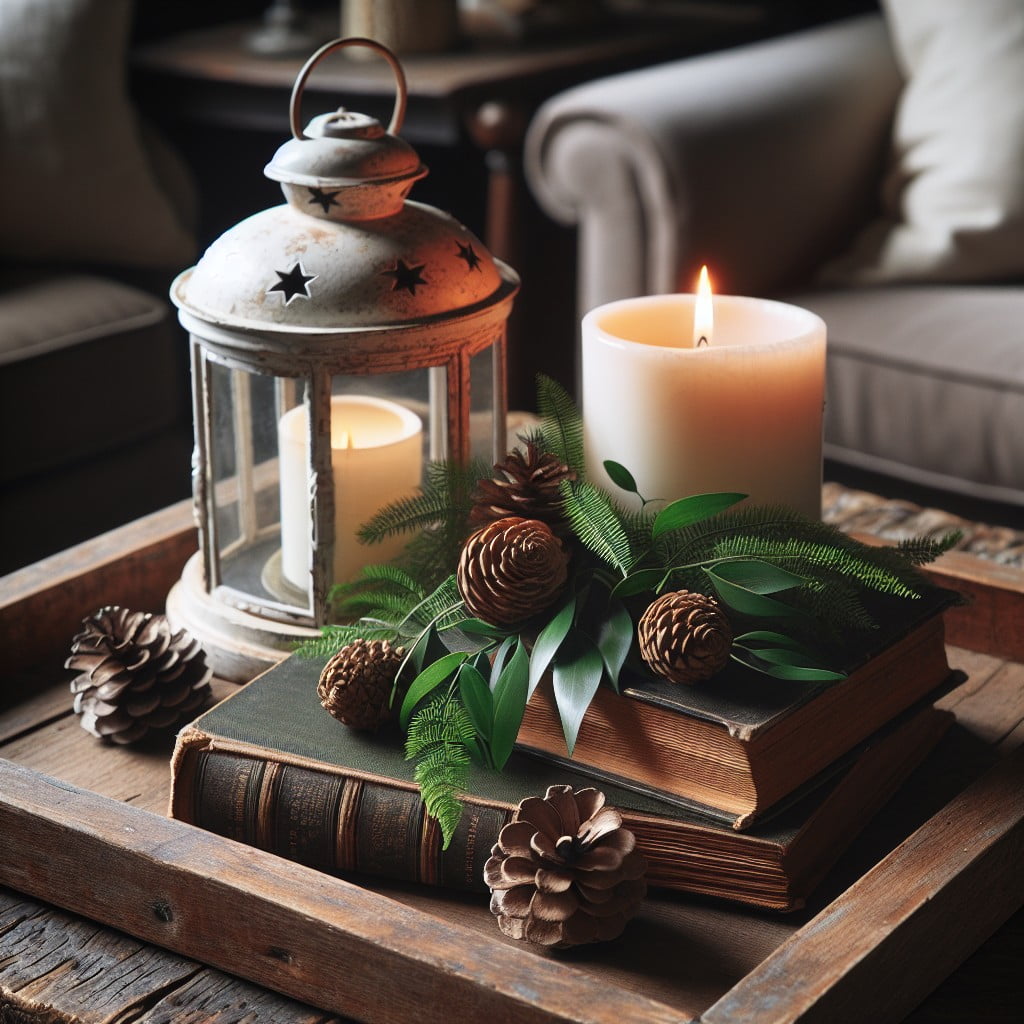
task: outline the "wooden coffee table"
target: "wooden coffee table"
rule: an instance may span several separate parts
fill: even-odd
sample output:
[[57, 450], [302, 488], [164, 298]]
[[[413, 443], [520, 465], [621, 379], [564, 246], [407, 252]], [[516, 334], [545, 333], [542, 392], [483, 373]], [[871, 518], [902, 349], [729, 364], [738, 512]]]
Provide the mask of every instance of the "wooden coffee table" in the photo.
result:
[[[970, 678], [944, 701], [958, 717], [948, 739], [841, 860], [811, 906], [795, 915], [779, 916], [673, 894], [653, 894], [619, 941], [558, 956], [504, 940], [480, 897], [360, 879], [343, 882], [165, 818], [170, 742], [129, 750], [102, 746], [79, 727], [71, 711], [63, 660], [81, 618], [108, 602], [156, 612], [195, 546], [189, 504], [183, 503], [5, 578], [0, 585], [0, 643], [5, 665], [0, 701], [0, 879], [0, 1020], [323, 1022], [348, 1017], [379, 1020], [604, 1021], [783, 1021], [1010, 1020], [1020, 1004], [1019, 956], [1024, 884], [1024, 572], [953, 551], [935, 567], [942, 580], [971, 594], [972, 604], [949, 614], [951, 658]], [[963, 969], [957, 966], [999, 928], [997, 935]]]

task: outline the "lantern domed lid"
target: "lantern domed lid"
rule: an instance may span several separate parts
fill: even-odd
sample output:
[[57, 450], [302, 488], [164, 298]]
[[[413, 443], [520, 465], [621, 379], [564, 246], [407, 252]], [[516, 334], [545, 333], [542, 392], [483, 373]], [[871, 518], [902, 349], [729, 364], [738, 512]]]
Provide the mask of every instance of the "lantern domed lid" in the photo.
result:
[[429, 206], [406, 200], [400, 215], [350, 223], [312, 218], [290, 203], [257, 213], [227, 231], [211, 245], [195, 267], [179, 276], [171, 291], [174, 303], [208, 322], [234, 328], [304, 333], [396, 327], [467, 317], [511, 297], [519, 287], [516, 273], [490, 255], [481, 242], [453, 217]]

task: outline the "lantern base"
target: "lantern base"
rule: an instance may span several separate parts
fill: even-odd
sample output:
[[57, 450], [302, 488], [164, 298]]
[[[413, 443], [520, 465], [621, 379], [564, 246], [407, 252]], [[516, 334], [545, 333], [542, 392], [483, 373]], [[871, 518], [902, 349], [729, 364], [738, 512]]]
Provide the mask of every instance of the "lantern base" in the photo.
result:
[[289, 654], [296, 643], [320, 635], [317, 629], [293, 623], [274, 621], [234, 607], [218, 599], [216, 592], [209, 594], [204, 585], [201, 555], [195, 554], [186, 564], [181, 577], [168, 594], [166, 605], [167, 618], [174, 629], [186, 628], [202, 645], [215, 677], [234, 682], [246, 682], [276, 664]]

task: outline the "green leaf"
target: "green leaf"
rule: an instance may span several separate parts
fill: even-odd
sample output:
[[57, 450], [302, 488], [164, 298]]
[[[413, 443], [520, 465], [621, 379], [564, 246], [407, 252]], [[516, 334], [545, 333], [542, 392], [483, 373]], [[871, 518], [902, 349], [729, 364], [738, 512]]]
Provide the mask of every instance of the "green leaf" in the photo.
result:
[[801, 586], [806, 582], [805, 578], [765, 561], [753, 558], [718, 563], [713, 567], [718, 576], [757, 594], [770, 594]]
[[846, 678], [843, 673], [824, 668], [795, 663], [791, 653], [779, 649], [752, 651], [734, 644], [731, 653], [733, 659], [771, 677], [796, 682], [827, 682], [840, 680]]
[[492, 695], [486, 679], [477, 668], [467, 662], [462, 665], [458, 672], [459, 692], [462, 701], [477, 733], [487, 742], [491, 739], [494, 710]]
[[527, 700], [529, 669], [529, 659], [524, 645], [520, 641], [502, 672], [494, 691], [494, 709], [492, 735], [490, 743], [492, 757], [495, 768], [500, 769], [504, 765], [512, 751], [522, 720]]
[[602, 619], [597, 642], [611, 684], [617, 691], [619, 675], [631, 648], [634, 636], [634, 625], [631, 617], [624, 604], [620, 600], [610, 599], [606, 616]]
[[659, 511], [652, 528], [652, 537], [655, 539], [670, 531], [682, 528], [709, 518], [722, 512], [746, 498], [746, 494], [730, 492], [716, 492], [685, 497], [672, 502]]
[[621, 489], [634, 494], [639, 494], [638, 489], [635, 479], [629, 470], [624, 466], [613, 460], [604, 460], [603, 464], [604, 468], [612, 482]]
[[490, 678], [490, 687], [493, 692], [505, 667], [506, 662], [519, 640], [518, 636], [508, 636], [501, 643], [494, 654], [491, 664]]
[[[720, 564], [712, 568], [706, 565], [703, 570], [710, 578], [719, 597], [726, 605], [743, 614], [760, 617], [797, 617], [801, 614], [797, 609], [768, 597], [756, 590], [734, 581], [721, 571], [725, 566]], [[743, 572], [736, 574], [742, 579], [746, 578]], [[731, 567], [739, 563], [726, 563]]]
[[613, 598], [622, 598], [646, 592], [656, 592], [668, 575], [668, 570], [661, 568], [639, 570], [631, 573], [618, 582], [610, 593]]
[[470, 655], [466, 652], [452, 652], [429, 664], [419, 673], [410, 686], [402, 705], [399, 718], [403, 729], [407, 726], [412, 711], [421, 700], [440, 685], [452, 678], [459, 667]]
[[576, 607], [576, 595], [571, 595], [538, 635], [530, 655], [528, 695], [532, 695], [572, 625]]
[[581, 722], [600, 684], [605, 668], [601, 652], [593, 642], [582, 633], [574, 631], [560, 652], [553, 666], [554, 695], [565, 737], [568, 755], [572, 755]]
[[455, 621], [449, 628], [456, 629], [472, 636], [481, 636], [493, 639], [502, 639], [509, 635], [508, 630], [497, 627], [478, 618], [470, 617]]

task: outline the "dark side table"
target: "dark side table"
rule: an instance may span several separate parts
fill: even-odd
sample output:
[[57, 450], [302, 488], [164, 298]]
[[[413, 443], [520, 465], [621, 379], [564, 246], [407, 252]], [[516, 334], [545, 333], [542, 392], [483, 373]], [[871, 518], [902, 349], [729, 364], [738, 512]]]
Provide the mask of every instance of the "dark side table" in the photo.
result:
[[[510, 402], [519, 407], [533, 404], [533, 378], [539, 368], [558, 378], [565, 373], [549, 356], [560, 336], [567, 368], [571, 363], [575, 256], [571, 236], [545, 218], [531, 201], [522, 176], [521, 146], [531, 116], [543, 100], [567, 87], [598, 76], [731, 45], [771, 34], [772, 22], [759, 6], [694, 5], [693, 13], [661, 21], [609, 19], [577, 33], [515, 43], [468, 41], [452, 52], [401, 57], [408, 85], [408, 107], [401, 135], [416, 148], [433, 173], [413, 191], [416, 198], [448, 210], [483, 238], [492, 252], [519, 270], [525, 282], [509, 332]], [[206, 245], [243, 217], [281, 201], [278, 185], [262, 177], [262, 168], [289, 134], [289, 94], [305, 57], [270, 58], [250, 53], [244, 43], [253, 23], [232, 23], [147, 42], [132, 51], [133, 91], [144, 113], [156, 121], [189, 162], [199, 187], [201, 244]], [[395, 94], [393, 73], [382, 59], [360, 59], [347, 50], [318, 64], [305, 89], [302, 121], [342, 106], [389, 121]], [[337, 33], [337, 26], [325, 22], [320, 33], [326, 41]]]

